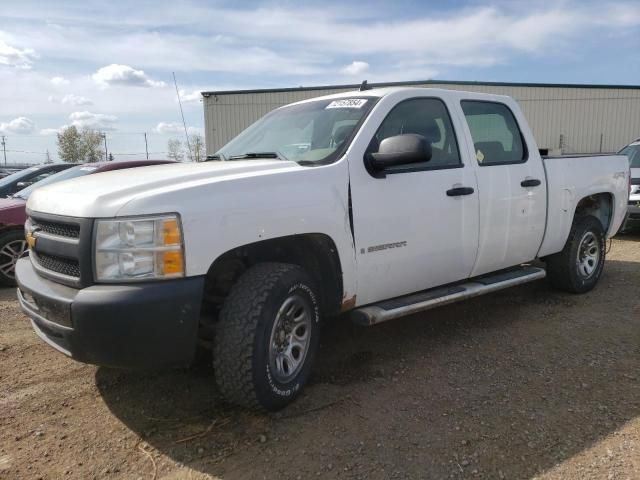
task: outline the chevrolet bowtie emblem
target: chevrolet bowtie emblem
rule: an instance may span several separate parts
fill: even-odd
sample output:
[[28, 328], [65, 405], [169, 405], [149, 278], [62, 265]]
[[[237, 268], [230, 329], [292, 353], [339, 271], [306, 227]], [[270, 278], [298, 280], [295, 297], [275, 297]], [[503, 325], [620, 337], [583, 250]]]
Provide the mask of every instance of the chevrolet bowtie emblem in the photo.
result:
[[26, 235], [26, 241], [30, 249], [36, 248], [35, 247], [37, 239], [33, 234], [32, 232], [27, 232]]

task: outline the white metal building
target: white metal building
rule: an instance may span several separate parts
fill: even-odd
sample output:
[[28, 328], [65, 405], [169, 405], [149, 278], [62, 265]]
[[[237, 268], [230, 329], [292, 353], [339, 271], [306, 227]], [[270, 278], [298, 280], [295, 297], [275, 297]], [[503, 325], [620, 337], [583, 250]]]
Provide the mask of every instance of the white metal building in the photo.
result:
[[[617, 151], [631, 141], [640, 137], [640, 86], [592, 85], [534, 84], [481, 82], [424, 81], [369, 84], [373, 87], [405, 86], [443, 88], [508, 95], [516, 99], [526, 115], [540, 148], [555, 154], [611, 152]], [[275, 89], [202, 92], [203, 97], [207, 154], [212, 154], [249, 125], [273, 109], [293, 102], [334, 93], [358, 89], [360, 85], [340, 85], [336, 86], [308, 87]]]

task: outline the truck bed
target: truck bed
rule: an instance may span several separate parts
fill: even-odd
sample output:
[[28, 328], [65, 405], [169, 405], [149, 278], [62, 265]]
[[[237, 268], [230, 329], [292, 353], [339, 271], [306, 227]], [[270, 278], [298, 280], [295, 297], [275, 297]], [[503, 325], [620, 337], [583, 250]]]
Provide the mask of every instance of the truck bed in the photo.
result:
[[588, 196], [604, 192], [610, 193], [614, 201], [611, 218], [600, 218], [610, 226], [606, 233], [608, 237], [613, 236], [618, 230], [624, 220], [626, 213], [628, 192], [629, 164], [626, 156], [613, 154], [609, 155], [589, 155], [543, 156], [543, 163], [546, 176], [548, 209], [546, 230], [538, 256], [542, 257], [561, 251], [564, 246], [571, 226], [578, 201]]

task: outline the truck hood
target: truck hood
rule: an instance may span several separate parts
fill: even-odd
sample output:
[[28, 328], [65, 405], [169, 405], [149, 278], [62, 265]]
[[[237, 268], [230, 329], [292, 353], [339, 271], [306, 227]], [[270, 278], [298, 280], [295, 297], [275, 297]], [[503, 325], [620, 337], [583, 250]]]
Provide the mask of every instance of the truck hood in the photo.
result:
[[26, 207], [31, 211], [77, 217], [114, 217], [128, 203], [138, 197], [166, 193], [236, 179], [263, 175], [302, 168], [295, 162], [279, 160], [245, 160], [237, 161], [172, 164], [153, 166], [137, 169], [128, 169], [89, 175], [43, 187], [32, 193]]

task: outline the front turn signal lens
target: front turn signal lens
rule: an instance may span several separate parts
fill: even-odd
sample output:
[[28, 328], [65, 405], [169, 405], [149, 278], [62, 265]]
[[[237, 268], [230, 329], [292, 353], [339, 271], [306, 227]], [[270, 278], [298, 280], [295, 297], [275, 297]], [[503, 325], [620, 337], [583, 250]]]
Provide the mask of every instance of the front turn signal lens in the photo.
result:
[[182, 251], [166, 251], [161, 253], [161, 263], [160, 267], [164, 275], [178, 275], [184, 273], [184, 263]]

